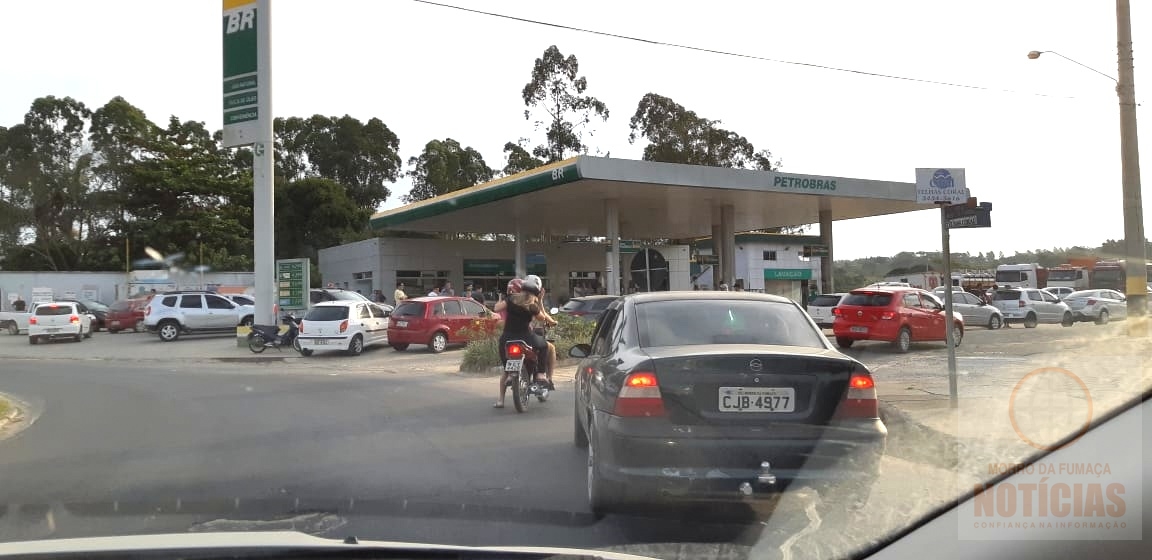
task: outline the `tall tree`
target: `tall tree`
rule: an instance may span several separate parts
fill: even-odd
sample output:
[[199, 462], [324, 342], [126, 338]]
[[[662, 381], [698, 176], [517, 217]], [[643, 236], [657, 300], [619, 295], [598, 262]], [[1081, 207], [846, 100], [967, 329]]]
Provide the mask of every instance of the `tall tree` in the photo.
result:
[[34, 100], [22, 123], [7, 129], [4, 141], [4, 150], [0, 157], [0, 182], [5, 185], [8, 203], [5, 207], [12, 221], [1, 229], [18, 232], [25, 243], [6, 249], [6, 266], [10, 268], [35, 268], [57, 270], [73, 270], [83, 261], [91, 240], [95, 237], [93, 216], [103, 211], [89, 196], [93, 166], [93, 156], [87, 144], [86, 129], [92, 113], [84, 104], [70, 97], [60, 98], [49, 96]]
[[386, 200], [391, 193], [386, 183], [396, 182], [401, 172], [402, 162], [398, 154], [399, 138], [377, 117], [364, 122], [347, 115], [338, 118], [315, 115], [307, 119], [296, 118], [276, 119], [274, 126], [278, 131], [279, 171], [288, 181], [309, 177], [322, 177], [336, 181], [345, 187], [351, 200], [361, 207], [373, 210]]
[[355, 240], [366, 228], [371, 211], [358, 206], [347, 196], [345, 188], [337, 182], [322, 178], [309, 178], [278, 185], [276, 192], [276, 253], [278, 258], [317, 258], [319, 249]]
[[583, 133], [586, 129], [590, 137], [594, 134], [588, 127], [593, 118], [608, 119], [609, 111], [605, 103], [585, 93], [588, 86], [587, 79], [579, 74], [579, 63], [574, 55], [564, 56], [554, 44], [547, 48], [541, 57], [536, 59], [531, 74], [531, 79], [522, 89], [522, 97], [528, 109], [524, 112], [526, 120], [531, 120], [532, 108], [541, 108], [546, 116], [534, 122], [537, 128], [546, 127], [546, 142], [533, 149], [533, 155], [549, 163], [563, 160], [571, 153], [587, 153], [588, 149], [583, 140]]
[[505, 144], [503, 152], [505, 152], [506, 164], [502, 171], [505, 176], [527, 171], [545, 165], [545, 161], [531, 154], [524, 146], [528, 139], [521, 139], [518, 143], [510, 142]]
[[413, 180], [412, 190], [403, 198], [409, 203], [434, 197], [491, 180], [495, 174], [494, 170], [488, 167], [480, 153], [471, 147], [462, 147], [459, 142], [451, 138], [441, 140], [433, 140], [427, 143], [422, 153], [409, 159], [408, 164], [413, 168], [409, 173]]
[[767, 150], [757, 151], [748, 139], [734, 132], [719, 127], [720, 121], [703, 118], [667, 97], [648, 92], [641, 100], [630, 122], [631, 133], [628, 140], [633, 143], [641, 137], [649, 142], [643, 153], [643, 160], [721, 167], [772, 170], [779, 166], [779, 162], [773, 162], [771, 153]]

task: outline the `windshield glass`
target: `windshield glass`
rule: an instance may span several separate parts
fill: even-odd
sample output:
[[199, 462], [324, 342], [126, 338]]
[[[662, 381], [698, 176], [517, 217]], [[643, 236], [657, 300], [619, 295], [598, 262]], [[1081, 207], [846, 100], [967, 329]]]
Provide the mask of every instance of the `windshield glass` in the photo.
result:
[[[1090, 449], [1087, 457], [1010, 487], [998, 483], [949, 535], [926, 550], [944, 555], [969, 542], [1012, 556], [998, 541], [1094, 539], [1100, 550], [1069, 556], [1121, 560], [1109, 541], [1152, 542], [1140, 486], [1108, 493], [1131, 455], [1152, 473], [1149, 429], [1111, 447], [1085, 433], [1152, 382], [1152, 306], [1138, 288], [1149, 276], [1152, 189], [1139, 188], [1138, 156], [1150, 170], [1152, 1], [851, 1], [693, 2], [435, 0], [8, 2], [0, 6], [0, 421], [0, 542], [173, 533], [188, 539], [288, 531], [327, 538], [461, 545], [570, 546], [668, 559], [856, 558], [958, 503], [963, 495], [1051, 449]], [[540, 306], [510, 306], [517, 286], [540, 287]], [[1094, 301], [1050, 297], [1047, 288], [1107, 293]], [[52, 302], [78, 302], [54, 318], [31, 311]], [[1085, 506], [1060, 517], [1052, 512], [1075, 497]], [[1135, 141], [1143, 114], [1144, 153]]]
[[818, 295], [810, 301], [809, 305], [816, 307], [833, 307], [839, 304], [839, 303], [843, 296], [835, 295]]
[[348, 318], [348, 307], [341, 305], [318, 305], [309, 310], [304, 316], [304, 320], [311, 321], [336, 321]]
[[700, 301], [673, 301], [643, 303], [637, 306], [638, 326], [641, 332], [640, 343], [643, 347], [734, 344], [782, 345], [820, 348], [825, 345], [823, 335], [812, 327], [808, 318], [802, 311], [790, 304], [724, 300]]
[[853, 306], [884, 307], [889, 306], [892, 301], [893, 295], [890, 293], [859, 292], [861, 293], [850, 293], [841, 300], [840, 305]]

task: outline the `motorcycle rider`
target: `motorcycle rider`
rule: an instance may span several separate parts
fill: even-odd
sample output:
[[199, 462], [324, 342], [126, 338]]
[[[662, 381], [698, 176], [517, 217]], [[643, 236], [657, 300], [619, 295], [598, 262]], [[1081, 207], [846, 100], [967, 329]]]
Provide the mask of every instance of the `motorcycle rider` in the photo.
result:
[[[537, 370], [537, 381], [546, 381], [552, 387], [551, 379], [554, 360], [549, 360], [551, 344], [546, 341], [544, 337], [535, 333], [531, 327], [532, 320], [537, 320], [549, 325], [555, 325], [556, 321], [546, 313], [540, 300], [541, 284], [539, 277], [531, 275], [523, 280], [515, 278], [508, 283], [508, 296], [497, 304], [495, 309], [497, 313], [505, 311], [506, 318], [498, 344], [501, 364], [506, 362], [506, 343], [511, 340], [524, 340], [535, 350], [539, 366], [546, 370], [545, 379], [540, 379], [541, 373]], [[499, 382], [499, 400], [493, 404], [494, 408], [504, 408], [508, 372], [502, 372]]]

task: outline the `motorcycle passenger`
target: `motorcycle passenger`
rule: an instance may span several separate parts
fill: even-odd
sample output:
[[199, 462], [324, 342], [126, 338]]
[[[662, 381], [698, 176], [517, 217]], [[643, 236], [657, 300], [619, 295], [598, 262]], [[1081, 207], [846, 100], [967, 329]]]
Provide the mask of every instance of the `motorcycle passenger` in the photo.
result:
[[[539, 369], [546, 369], [547, 375], [537, 371], [537, 381], [546, 382], [551, 386], [550, 377], [552, 365], [548, 359], [549, 343], [531, 329], [531, 324], [534, 319], [553, 326], [557, 322], [545, 313], [538, 295], [541, 288], [537, 277], [532, 283], [519, 279], [512, 279], [508, 285], [508, 297], [496, 304], [496, 312], [506, 311], [506, 318], [498, 344], [501, 365], [507, 360], [505, 344], [511, 340], [524, 340], [536, 351]], [[508, 372], [502, 372], [499, 382], [499, 400], [493, 404], [494, 408], [504, 408]]]

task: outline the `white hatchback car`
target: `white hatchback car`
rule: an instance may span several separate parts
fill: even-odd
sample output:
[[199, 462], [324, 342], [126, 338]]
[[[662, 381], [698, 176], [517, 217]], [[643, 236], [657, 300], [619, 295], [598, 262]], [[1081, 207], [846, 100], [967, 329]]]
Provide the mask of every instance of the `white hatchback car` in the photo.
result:
[[306, 313], [301, 323], [298, 341], [303, 356], [311, 356], [315, 350], [341, 350], [357, 356], [369, 345], [387, 344], [387, 333], [392, 307], [365, 301], [338, 300], [317, 303]]
[[39, 341], [61, 338], [68, 338], [78, 342], [91, 337], [92, 333], [92, 315], [82, 312], [74, 302], [48, 302], [36, 306], [29, 317], [28, 338], [29, 344], [36, 345]]

